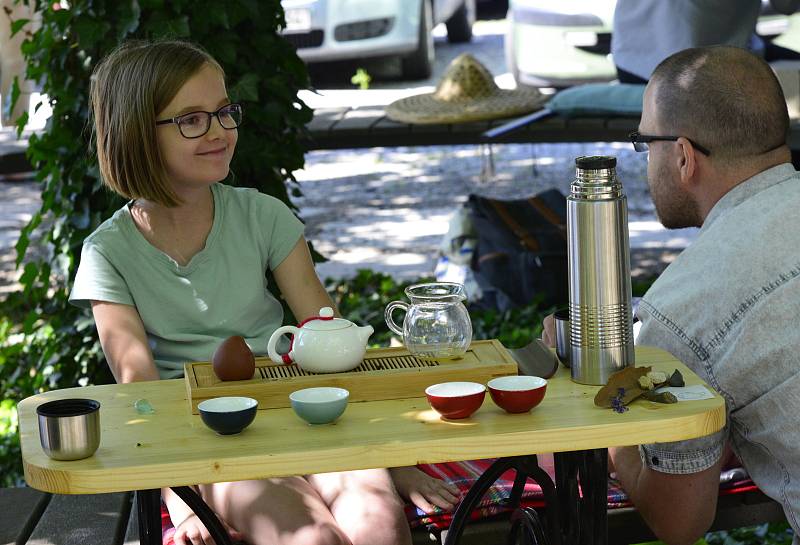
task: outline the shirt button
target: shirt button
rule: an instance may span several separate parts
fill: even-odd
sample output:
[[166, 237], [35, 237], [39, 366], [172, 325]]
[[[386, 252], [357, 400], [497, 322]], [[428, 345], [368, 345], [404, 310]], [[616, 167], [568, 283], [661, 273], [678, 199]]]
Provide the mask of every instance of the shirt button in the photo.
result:
[[654, 465], [658, 466], [659, 465], [659, 461], [658, 457], [654, 456], [653, 456], [651, 460], [653, 464]]

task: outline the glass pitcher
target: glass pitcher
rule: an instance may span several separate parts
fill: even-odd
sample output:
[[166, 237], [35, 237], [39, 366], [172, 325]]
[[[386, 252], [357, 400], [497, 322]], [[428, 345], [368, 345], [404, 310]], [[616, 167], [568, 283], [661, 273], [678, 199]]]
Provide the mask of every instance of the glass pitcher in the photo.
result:
[[[456, 359], [462, 357], [471, 343], [472, 335], [472, 327], [469, 314], [462, 302], [466, 299], [463, 285], [456, 283], [439, 282], [411, 285], [404, 290], [410, 302], [394, 301], [388, 304], [385, 311], [385, 320], [388, 326], [393, 332], [401, 337], [410, 354], [423, 358], [434, 359]], [[392, 317], [393, 312], [399, 308], [404, 309], [406, 313], [402, 328], [395, 323]]]

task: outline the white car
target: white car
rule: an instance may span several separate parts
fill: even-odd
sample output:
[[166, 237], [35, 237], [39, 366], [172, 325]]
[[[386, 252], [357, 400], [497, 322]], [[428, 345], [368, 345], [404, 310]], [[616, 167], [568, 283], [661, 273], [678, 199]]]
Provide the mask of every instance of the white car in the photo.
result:
[[[507, 16], [507, 32], [505, 38], [505, 50], [507, 66], [518, 84], [534, 86], [561, 87], [582, 83], [612, 80], [616, 78], [616, 70], [610, 52], [613, 15], [617, 0], [510, 0]], [[780, 34], [782, 40], [792, 42], [787, 33], [791, 28], [788, 17], [774, 13], [767, 0], [762, 0], [762, 13], [756, 28], [757, 34], [768, 42]]]
[[298, 55], [308, 63], [393, 56], [400, 56], [403, 78], [420, 79], [430, 77], [434, 58], [432, 28], [442, 21], [446, 24], [449, 42], [469, 42], [472, 36], [472, 25], [475, 19], [475, 0], [281, 0], [287, 23], [282, 35], [297, 48]]

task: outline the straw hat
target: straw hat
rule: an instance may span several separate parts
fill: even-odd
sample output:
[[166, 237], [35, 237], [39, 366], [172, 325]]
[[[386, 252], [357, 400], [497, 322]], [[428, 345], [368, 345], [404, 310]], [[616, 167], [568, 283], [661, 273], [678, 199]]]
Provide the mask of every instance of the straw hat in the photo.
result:
[[487, 120], [525, 114], [541, 108], [548, 98], [533, 88], [520, 88], [513, 90], [500, 89], [496, 84], [490, 72], [470, 54], [461, 54], [451, 62], [434, 92], [417, 95], [397, 100], [387, 106], [386, 115], [392, 120], [409, 123], [452, 123]]

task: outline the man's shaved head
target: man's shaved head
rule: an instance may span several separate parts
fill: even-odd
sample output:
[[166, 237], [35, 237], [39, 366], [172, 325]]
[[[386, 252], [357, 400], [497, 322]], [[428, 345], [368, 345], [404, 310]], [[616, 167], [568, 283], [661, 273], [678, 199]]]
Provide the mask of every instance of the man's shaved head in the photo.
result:
[[687, 137], [710, 149], [712, 157], [736, 161], [743, 160], [778, 147], [786, 142], [789, 120], [784, 95], [776, 77], [769, 65], [760, 58], [743, 49], [725, 46], [685, 49], [664, 60], [654, 71], [650, 81], [655, 87], [656, 117], [659, 128], [667, 134]]

